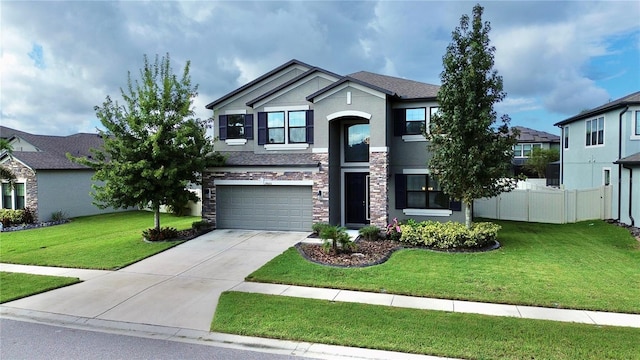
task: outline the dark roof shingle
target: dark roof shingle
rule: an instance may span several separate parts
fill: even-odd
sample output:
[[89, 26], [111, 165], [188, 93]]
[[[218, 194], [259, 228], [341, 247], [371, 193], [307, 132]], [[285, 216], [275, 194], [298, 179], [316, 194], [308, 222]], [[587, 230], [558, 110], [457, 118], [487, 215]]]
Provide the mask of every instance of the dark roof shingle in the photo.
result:
[[518, 142], [544, 143], [559, 143], [561, 138], [557, 135], [521, 126], [514, 126], [515, 129], [519, 130], [520, 134], [518, 137]]
[[95, 148], [99, 148], [103, 146], [103, 140], [98, 134], [80, 133], [64, 136], [36, 135], [5, 127], [0, 125], [0, 137], [9, 139], [15, 137], [19, 137], [32, 145], [39, 150], [31, 152], [25, 151], [13, 151], [12, 156], [25, 164], [35, 170], [72, 169], [88, 169], [88, 167], [75, 163], [66, 158], [66, 154], [69, 153], [73, 156], [80, 157], [84, 156], [88, 157], [92, 156], [90, 149]]

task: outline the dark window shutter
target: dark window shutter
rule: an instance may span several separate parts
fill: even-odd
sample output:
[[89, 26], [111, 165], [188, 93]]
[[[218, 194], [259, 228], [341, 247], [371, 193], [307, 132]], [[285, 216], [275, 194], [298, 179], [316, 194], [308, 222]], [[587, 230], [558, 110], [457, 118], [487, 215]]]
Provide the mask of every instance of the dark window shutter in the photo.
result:
[[253, 140], [254, 136], [253, 135], [253, 114], [246, 114], [245, 117], [244, 125], [244, 129], [245, 139], [249, 140]]
[[220, 115], [219, 118], [219, 131], [218, 136], [219, 140], [226, 140], [227, 138], [227, 115]]
[[405, 124], [406, 120], [406, 110], [404, 109], [393, 109], [394, 132], [395, 137], [396, 136], [401, 136], [405, 134], [406, 126]]
[[407, 205], [406, 198], [406, 175], [402, 174], [395, 174], [395, 204], [396, 209], [405, 209]]
[[258, 143], [259, 145], [263, 145], [267, 143], [267, 113], [265, 112], [258, 112]]
[[461, 211], [462, 209], [461, 205], [461, 201], [450, 200], [449, 207], [450, 210], [455, 211]]
[[307, 110], [306, 113], [306, 141], [309, 145], [314, 143], [314, 114], [313, 110]]

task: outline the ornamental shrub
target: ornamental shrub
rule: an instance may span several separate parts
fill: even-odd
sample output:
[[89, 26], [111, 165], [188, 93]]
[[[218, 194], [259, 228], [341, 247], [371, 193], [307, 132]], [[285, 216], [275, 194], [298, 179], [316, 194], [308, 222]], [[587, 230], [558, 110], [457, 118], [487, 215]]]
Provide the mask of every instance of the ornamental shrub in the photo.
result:
[[32, 209], [27, 207], [28, 208], [15, 210], [11, 209], [0, 209], [0, 222], [2, 222], [3, 227], [9, 227], [24, 224], [31, 224], [36, 222], [36, 218], [35, 213]]
[[332, 226], [328, 223], [324, 222], [317, 222], [312, 225], [312, 232], [316, 235], [320, 235], [323, 229]]
[[328, 253], [331, 252], [335, 255], [342, 251], [343, 252], [348, 252], [354, 250], [356, 247], [355, 243], [352, 241], [349, 235], [344, 227], [334, 226], [329, 225], [323, 228], [320, 233], [320, 237], [323, 241], [323, 246], [324, 251]]
[[449, 222], [443, 223], [431, 221], [425, 221], [425, 222], [400, 225], [401, 229], [401, 236], [400, 241], [417, 246], [425, 246], [440, 249], [473, 248], [479, 248], [487, 245], [496, 240], [497, 234], [501, 227], [499, 225], [491, 223], [475, 223], [470, 230], [464, 224], [455, 222]]
[[378, 240], [380, 236], [380, 230], [377, 226], [373, 225], [368, 225], [359, 229], [359, 233], [365, 240], [372, 241]]
[[145, 239], [149, 241], [160, 241], [167, 240], [176, 239], [178, 235], [177, 229], [170, 227], [164, 227], [159, 230], [154, 228], [143, 230], [142, 234]]

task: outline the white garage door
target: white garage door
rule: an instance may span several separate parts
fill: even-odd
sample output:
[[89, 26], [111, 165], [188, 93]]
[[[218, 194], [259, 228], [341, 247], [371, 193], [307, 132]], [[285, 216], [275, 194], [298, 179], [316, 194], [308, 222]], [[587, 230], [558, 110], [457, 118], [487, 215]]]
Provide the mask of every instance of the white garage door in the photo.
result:
[[312, 223], [312, 194], [310, 186], [224, 186], [218, 185], [216, 189], [216, 204], [217, 228], [273, 230], [311, 231]]

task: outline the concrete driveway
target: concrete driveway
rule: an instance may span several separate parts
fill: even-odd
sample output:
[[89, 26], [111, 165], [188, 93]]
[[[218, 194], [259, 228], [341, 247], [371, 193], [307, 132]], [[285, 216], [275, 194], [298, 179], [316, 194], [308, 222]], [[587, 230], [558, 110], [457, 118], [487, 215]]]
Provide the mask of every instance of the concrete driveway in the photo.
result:
[[178, 246], [117, 271], [105, 273], [78, 284], [3, 304], [4, 307], [30, 310], [77, 317], [208, 331], [220, 294], [242, 283], [245, 277], [291, 246], [303, 240], [308, 234], [300, 232], [277, 232], [242, 230], [216, 230]]

